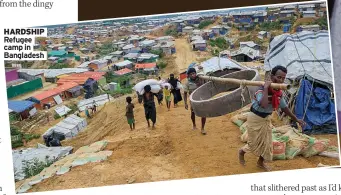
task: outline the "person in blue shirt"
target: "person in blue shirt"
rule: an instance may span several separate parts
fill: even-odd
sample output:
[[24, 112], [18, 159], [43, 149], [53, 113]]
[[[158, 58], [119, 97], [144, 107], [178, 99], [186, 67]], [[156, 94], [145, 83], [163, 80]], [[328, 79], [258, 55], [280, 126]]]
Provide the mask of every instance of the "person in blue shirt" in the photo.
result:
[[271, 83], [284, 83], [285, 77], [286, 79], [287, 69], [282, 66], [275, 66], [271, 71], [270, 79], [265, 82], [264, 86], [260, 87], [258, 91], [255, 94], [252, 103], [250, 111], [251, 111], [248, 115], [247, 120], [245, 125], [247, 130], [248, 138], [247, 144], [239, 150], [239, 160], [242, 165], [245, 165], [245, 161], [244, 157], [245, 153], [252, 153], [259, 157], [257, 164], [257, 166], [265, 170], [266, 171], [270, 171], [270, 169], [265, 163], [265, 161], [272, 161], [273, 151], [272, 140], [271, 117], [273, 111], [279, 108], [288, 116], [290, 116], [292, 120], [298, 123], [302, 126], [304, 126], [305, 122], [297, 118], [289, 109], [282, 94], [281, 90], [271, 89]]

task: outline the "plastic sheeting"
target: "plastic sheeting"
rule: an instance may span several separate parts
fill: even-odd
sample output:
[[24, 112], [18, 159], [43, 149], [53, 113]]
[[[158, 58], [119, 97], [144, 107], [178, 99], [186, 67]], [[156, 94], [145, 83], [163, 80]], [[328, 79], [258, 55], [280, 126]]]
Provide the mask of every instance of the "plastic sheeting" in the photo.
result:
[[313, 90], [311, 93], [312, 85], [308, 80], [302, 80], [301, 88], [299, 90], [298, 94], [296, 98], [295, 111], [296, 116], [300, 119], [302, 119], [304, 115], [304, 120], [307, 124], [303, 130], [305, 134], [337, 134], [336, 123], [335, 104], [331, 99], [329, 90], [318, 87], [313, 88]]
[[9, 100], [8, 103], [8, 108], [13, 111], [17, 113], [20, 113], [32, 107], [35, 103], [30, 101], [17, 101]]
[[44, 136], [55, 135], [54, 137], [58, 135], [62, 135], [61, 138], [57, 138], [60, 140], [63, 140], [63, 138], [68, 139], [70, 139], [74, 137], [87, 126], [87, 124], [86, 119], [78, 117], [75, 115], [71, 115], [65, 119], [49, 129], [42, 135]]
[[295, 34], [285, 34], [276, 36], [270, 44], [269, 49], [266, 54], [264, 63], [264, 67], [266, 71], [270, 71], [274, 66], [281, 65], [287, 67], [288, 71], [287, 78], [291, 79], [295, 79], [306, 74], [313, 78], [326, 83], [333, 84], [331, 60], [329, 40], [329, 36], [328, 31], [320, 31], [316, 33], [314, 32], [305, 31]]
[[39, 160], [41, 162], [46, 162], [46, 157], [50, 160], [54, 160], [55, 161], [67, 155], [71, 152], [73, 148], [71, 147], [40, 147], [38, 148], [30, 148], [23, 150], [13, 150], [12, 155], [13, 153], [13, 160], [15, 179], [18, 180], [22, 180], [26, 177], [24, 171], [23, 173], [24, 161], [30, 161], [35, 159], [35, 158]]
[[239, 69], [243, 69], [245, 68], [227, 58], [220, 58], [220, 66], [219, 68], [218, 61], [219, 63], [219, 58], [218, 57], [214, 57], [210, 59], [201, 63], [201, 65], [203, 68], [204, 74], [210, 73], [213, 72], [220, 70], [220, 68], [221, 66], [221, 69], [232, 69], [236, 68]]
[[16, 193], [24, 193], [28, 191], [32, 186], [38, 184], [44, 180], [52, 177], [56, 175], [61, 175], [71, 171], [72, 167], [79, 166], [89, 163], [97, 163], [102, 161], [107, 160], [108, 157], [112, 155], [113, 151], [103, 151], [107, 144], [107, 141], [99, 141], [88, 146], [84, 146], [79, 149], [74, 153], [63, 158], [57, 161], [50, 166], [46, 168], [40, 173], [37, 175], [27, 179], [24, 182], [20, 187], [16, 189]]
[[[94, 100], [97, 105], [98, 106], [103, 105], [107, 102], [109, 101], [108, 96], [108, 94], [104, 94], [104, 95], [97, 96], [92, 98], [83, 100], [78, 103], [78, 105], [77, 105], [80, 111], [84, 111], [85, 110], [87, 106], [93, 106], [93, 104]], [[110, 100], [114, 99], [109, 95]]]

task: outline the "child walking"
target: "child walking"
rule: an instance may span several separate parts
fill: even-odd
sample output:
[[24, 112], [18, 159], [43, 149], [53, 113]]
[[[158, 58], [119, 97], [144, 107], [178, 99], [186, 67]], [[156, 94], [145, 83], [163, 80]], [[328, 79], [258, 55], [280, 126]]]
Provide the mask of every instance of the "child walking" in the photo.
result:
[[163, 90], [165, 99], [166, 100], [166, 104], [168, 109], [168, 111], [170, 111], [171, 99], [171, 91], [168, 86], [165, 86], [165, 89]]
[[134, 112], [133, 114], [134, 104], [130, 102], [132, 102], [132, 98], [130, 96], [126, 98], [127, 105], [126, 108], [126, 114], [127, 120], [131, 130], [135, 129]]

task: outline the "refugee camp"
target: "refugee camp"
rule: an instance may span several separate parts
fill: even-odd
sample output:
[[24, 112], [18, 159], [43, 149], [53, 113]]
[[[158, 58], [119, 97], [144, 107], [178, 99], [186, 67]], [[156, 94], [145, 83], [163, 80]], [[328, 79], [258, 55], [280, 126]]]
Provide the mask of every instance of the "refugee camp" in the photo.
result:
[[5, 61], [5, 68], [9, 116], [15, 184], [17, 193], [36, 192], [152, 182], [300, 169], [336, 166], [340, 164], [333, 77], [328, 20], [325, 0], [312, 2], [233, 9], [226, 9], [107, 20], [49, 26], [47, 36], [35, 38], [34, 51], [47, 51], [48, 57], [45, 61]]

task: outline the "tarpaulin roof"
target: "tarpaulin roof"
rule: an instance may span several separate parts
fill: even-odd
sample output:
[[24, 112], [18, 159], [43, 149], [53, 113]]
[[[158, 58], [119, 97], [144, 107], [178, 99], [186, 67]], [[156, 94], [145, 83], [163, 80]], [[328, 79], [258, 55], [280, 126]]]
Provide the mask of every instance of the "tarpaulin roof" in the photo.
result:
[[333, 84], [331, 59], [330, 52], [329, 36], [328, 31], [311, 32], [309, 31], [303, 31], [296, 34], [285, 34], [276, 36], [270, 44], [269, 48], [266, 54], [264, 64], [264, 69], [269, 72], [274, 66], [281, 65], [288, 68], [287, 78], [292, 79], [305, 75], [326, 83]]
[[136, 69], [140, 69], [140, 68], [144, 69], [148, 68], [152, 68], [156, 67], [156, 63], [146, 63], [144, 64], [136, 64], [135, 67]]
[[132, 72], [133, 71], [127, 68], [125, 68], [118, 71], [113, 72], [118, 75], [124, 75]]
[[45, 99], [49, 97], [57, 95], [74, 87], [78, 86], [78, 84], [73, 82], [66, 82], [68, 83], [64, 83], [56, 88], [46, 91], [43, 92], [34, 96], [32, 96], [36, 99], [40, 101]]
[[317, 87], [313, 87], [311, 83], [307, 80], [303, 80], [297, 96], [295, 106], [295, 114], [298, 118], [302, 119], [304, 116], [304, 121], [308, 124], [304, 127], [303, 132], [307, 134], [337, 134], [336, 122], [335, 103], [331, 99], [330, 94], [331, 94], [330, 90]]
[[124, 60], [126, 61], [119, 62], [113, 65], [117, 66], [122, 67], [132, 64], [132, 62], [128, 60]]
[[20, 113], [32, 107], [35, 103], [30, 101], [19, 101], [9, 100], [8, 103], [8, 108], [17, 113]]
[[98, 80], [100, 80], [105, 74], [105, 72], [83, 72], [85, 73], [80, 73], [74, 74], [64, 77], [60, 78], [57, 82], [59, 84], [61, 83], [74, 82], [80, 85], [82, 85], [90, 78], [91, 78], [97, 81]]
[[[219, 64], [218, 66], [219, 59], [218, 57], [214, 57], [210, 59], [201, 63], [201, 65], [203, 68], [204, 74], [211, 72], [214, 72], [219, 70]], [[235, 68], [240, 69], [244, 69], [243, 67], [227, 58], [220, 58], [220, 67], [223, 69], [233, 69]]]

